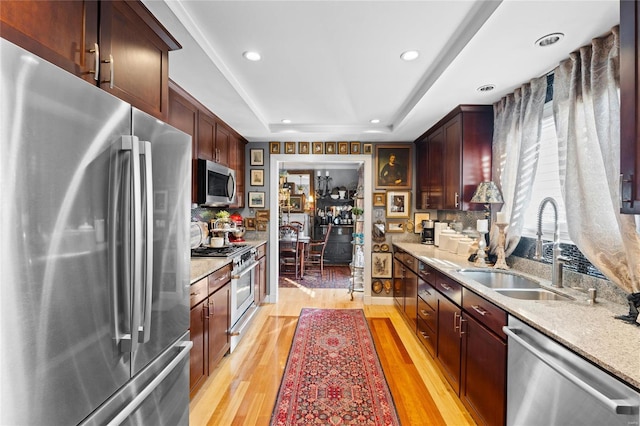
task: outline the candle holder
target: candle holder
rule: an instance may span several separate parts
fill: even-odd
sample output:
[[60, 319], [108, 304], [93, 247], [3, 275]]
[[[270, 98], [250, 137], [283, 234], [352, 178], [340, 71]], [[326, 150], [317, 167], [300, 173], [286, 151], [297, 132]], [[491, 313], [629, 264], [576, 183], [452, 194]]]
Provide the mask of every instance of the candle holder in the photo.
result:
[[488, 266], [485, 260], [487, 256], [485, 250], [487, 246], [486, 243], [485, 234], [487, 234], [487, 231], [478, 231], [481, 235], [478, 241], [478, 248], [474, 265], [478, 267], [488, 267]]
[[497, 259], [494, 266], [495, 269], [502, 269], [507, 270], [511, 268], [506, 264], [505, 255], [505, 246], [506, 240], [505, 229], [508, 225], [508, 223], [497, 223], [495, 224], [499, 229], [499, 235], [497, 249], [496, 248]]

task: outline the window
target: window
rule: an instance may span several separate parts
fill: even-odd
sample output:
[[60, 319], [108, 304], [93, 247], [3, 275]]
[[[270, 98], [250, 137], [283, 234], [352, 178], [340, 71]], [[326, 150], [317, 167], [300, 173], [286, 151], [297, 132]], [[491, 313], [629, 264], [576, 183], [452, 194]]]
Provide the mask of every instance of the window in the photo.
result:
[[[562, 196], [559, 175], [558, 146], [553, 111], [552, 102], [546, 102], [544, 109], [539, 156], [538, 162], [530, 199], [530, 203], [524, 214], [524, 223], [522, 235], [530, 237], [537, 238], [537, 218], [539, 205], [544, 198], [549, 197], [554, 198], [558, 205], [558, 219], [561, 242], [572, 243], [568, 234], [565, 205]], [[543, 230], [543, 239], [552, 241], [554, 229], [554, 215], [552, 205], [546, 205], [542, 220]]]

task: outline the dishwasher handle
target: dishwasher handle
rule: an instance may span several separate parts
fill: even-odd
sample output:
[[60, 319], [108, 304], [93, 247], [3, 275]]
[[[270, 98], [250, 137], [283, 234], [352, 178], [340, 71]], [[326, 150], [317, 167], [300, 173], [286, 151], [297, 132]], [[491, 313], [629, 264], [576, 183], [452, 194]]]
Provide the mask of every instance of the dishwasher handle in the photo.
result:
[[611, 399], [593, 387], [558, 363], [553, 359], [520, 337], [518, 333], [522, 332], [522, 328], [503, 326], [503, 332], [551, 368], [584, 391], [599, 401], [614, 413], [619, 414], [635, 414], [639, 412], [639, 407], [636, 401], [625, 399]]

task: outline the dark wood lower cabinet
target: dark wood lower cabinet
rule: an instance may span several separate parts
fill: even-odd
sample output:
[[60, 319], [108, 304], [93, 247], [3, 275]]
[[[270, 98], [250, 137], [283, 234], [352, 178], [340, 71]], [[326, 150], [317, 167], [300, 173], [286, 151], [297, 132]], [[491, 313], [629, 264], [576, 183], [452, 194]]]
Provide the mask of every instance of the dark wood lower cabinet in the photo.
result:
[[442, 296], [439, 298], [437, 343], [438, 347], [437, 358], [441, 366], [446, 378], [452, 387], [455, 393], [459, 395], [460, 391], [461, 342], [460, 328], [462, 311], [458, 306], [446, 298]]
[[231, 285], [229, 279], [230, 267], [225, 267], [191, 285], [190, 338], [193, 343], [193, 347], [190, 353], [190, 396], [193, 397], [210, 373], [229, 350], [230, 342], [228, 333], [230, 318], [230, 293]]
[[206, 299], [190, 309], [190, 338], [193, 344], [190, 354], [190, 393], [192, 397], [205, 380], [207, 376], [207, 333], [207, 329], [205, 325], [206, 315], [206, 311], [208, 307], [208, 303]]
[[506, 376], [507, 344], [469, 315], [464, 313], [462, 348], [461, 383], [460, 398], [476, 422], [480, 425], [503, 425], [505, 421], [506, 409]]
[[230, 343], [228, 331], [230, 326], [230, 296], [231, 284], [227, 283], [209, 296], [208, 303], [208, 326], [209, 330], [208, 337], [209, 352], [208, 357], [208, 374], [210, 374], [217, 364], [224, 356], [228, 351], [230, 347]]

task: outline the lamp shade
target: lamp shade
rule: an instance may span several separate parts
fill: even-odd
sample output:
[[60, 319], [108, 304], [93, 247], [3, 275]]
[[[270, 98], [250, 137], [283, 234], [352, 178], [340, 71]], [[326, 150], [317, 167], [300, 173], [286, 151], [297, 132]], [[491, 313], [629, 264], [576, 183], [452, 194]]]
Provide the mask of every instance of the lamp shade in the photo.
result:
[[482, 203], [486, 204], [495, 203], [502, 203], [504, 202], [500, 191], [496, 184], [492, 181], [486, 181], [480, 183], [474, 193], [470, 201], [470, 202], [475, 203]]

